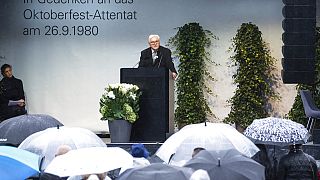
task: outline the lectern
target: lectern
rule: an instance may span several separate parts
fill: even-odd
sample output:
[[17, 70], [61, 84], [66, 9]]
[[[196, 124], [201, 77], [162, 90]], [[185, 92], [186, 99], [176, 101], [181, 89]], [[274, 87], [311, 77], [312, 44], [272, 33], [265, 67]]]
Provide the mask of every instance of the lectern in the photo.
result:
[[165, 142], [167, 134], [172, 134], [174, 129], [174, 120], [173, 122], [174, 114], [174, 94], [173, 81], [169, 74], [169, 70], [164, 68], [120, 68], [120, 83], [128, 83], [137, 85], [141, 89], [142, 93], [140, 100], [140, 104], [139, 119], [133, 124], [132, 128], [130, 142]]

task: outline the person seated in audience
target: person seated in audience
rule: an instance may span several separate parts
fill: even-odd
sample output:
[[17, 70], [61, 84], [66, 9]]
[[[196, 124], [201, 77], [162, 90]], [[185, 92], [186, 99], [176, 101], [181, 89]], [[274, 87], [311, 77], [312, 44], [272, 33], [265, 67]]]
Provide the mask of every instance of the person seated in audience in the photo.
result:
[[143, 144], [133, 144], [131, 147], [131, 154], [134, 158], [133, 159], [133, 165], [134, 167], [138, 167], [150, 165], [150, 163], [148, 159], [150, 154], [146, 148], [145, 148]]
[[[86, 175], [82, 176], [82, 179], [80, 180], [110, 180], [111, 178], [107, 176], [107, 173], [103, 173], [99, 174], [94, 174]], [[70, 180], [72, 179], [67, 179]]]
[[17, 116], [21, 115], [26, 114], [25, 105], [25, 97], [23, 88], [23, 84], [21, 80], [14, 77], [12, 71], [12, 66], [8, 64], [3, 64], [1, 67], [1, 73], [3, 77], [1, 81], [0, 82], [0, 122], [7, 119]]
[[192, 158], [201, 151], [206, 149], [201, 147], [197, 147], [195, 148], [194, 149], [192, 154]]
[[200, 169], [195, 171], [194, 171], [189, 180], [210, 180], [210, 178], [207, 172], [208, 171], [202, 170], [204, 169]]
[[56, 157], [60, 155], [61, 155], [65, 154], [71, 150], [73, 149], [69, 146], [67, 145], [60, 145], [57, 149], [55, 156]]
[[[73, 180], [80, 180], [83, 178], [80, 176], [64, 177], [60, 177], [49, 173], [41, 172], [40, 176], [40, 180], [68, 180], [66, 179]], [[55, 157], [65, 154], [71, 150], [73, 149], [70, 146], [66, 145], [61, 145], [59, 146], [58, 147], [56, 151], [55, 156]]]
[[275, 171], [273, 169], [272, 164], [268, 156], [267, 150], [265, 145], [263, 144], [256, 144], [256, 146], [261, 150], [255, 154], [252, 158], [254, 160], [265, 167], [265, 179], [268, 180], [274, 180], [275, 178]]
[[112, 179], [116, 178], [122, 173], [126, 170], [131, 168], [142, 167], [147, 166], [151, 164], [149, 160], [148, 161], [150, 153], [149, 152], [144, 146], [144, 145], [139, 143], [137, 144], [133, 144], [131, 147], [130, 153], [133, 157], [133, 165], [129, 167], [122, 167], [121, 169], [117, 169], [120, 171], [113, 171], [113, 175], [112, 172], [109, 172], [108, 177], [109, 175]]
[[317, 167], [315, 159], [311, 156], [307, 154], [302, 151], [302, 145], [300, 144], [296, 144], [294, 145], [290, 145], [289, 148], [289, 153], [285, 155], [280, 159], [278, 168], [277, 177], [278, 180], [288, 180], [301, 179], [316, 180], [317, 178]]

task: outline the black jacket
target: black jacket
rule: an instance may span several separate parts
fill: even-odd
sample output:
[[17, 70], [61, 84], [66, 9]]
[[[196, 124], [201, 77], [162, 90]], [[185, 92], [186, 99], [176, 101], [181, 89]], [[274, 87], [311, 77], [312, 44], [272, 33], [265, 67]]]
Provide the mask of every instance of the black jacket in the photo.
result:
[[12, 78], [3, 78], [0, 82], [0, 122], [6, 119], [17, 116], [22, 115], [26, 113], [25, 107], [16, 105], [17, 106], [8, 106], [9, 99], [10, 100], [16, 100], [25, 99], [22, 81], [21, 80], [14, 77], [10, 77]]
[[139, 67], [153, 67], [155, 68], [164, 67], [168, 69], [172, 72], [178, 73], [177, 72], [172, 61], [171, 55], [171, 51], [167, 48], [160, 46], [157, 52], [157, 54], [158, 58], [156, 59], [154, 63], [153, 62], [152, 55], [152, 51], [150, 47], [142, 51], [141, 52]]
[[252, 158], [254, 160], [259, 163], [265, 167], [265, 180], [274, 180], [275, 178], [275, 173], [273, 169], [272, 164], [268, 156], [267, 150], [265, 146], [266, 145], [260, 144], [256, 144], [256, 146], [261, 150], [255, 154]]
[[12, 78], [3, 78], [0, 82], [0, 104], [3, 105], [7, 105], [10, 99], [11, 100], [16, 100], [25, 99], [23, 87], [23, 84], [21, 80], [14, 77], [10, 77]]
[[314, 158], [311, 156], [305, 153], [300, 149], [296, 150], [297, 151], [291, 150], [288, 154], [283, 156], [280, 160], [278, 168], [277, 180], [316, 180], [317, 178], [317, 166]]

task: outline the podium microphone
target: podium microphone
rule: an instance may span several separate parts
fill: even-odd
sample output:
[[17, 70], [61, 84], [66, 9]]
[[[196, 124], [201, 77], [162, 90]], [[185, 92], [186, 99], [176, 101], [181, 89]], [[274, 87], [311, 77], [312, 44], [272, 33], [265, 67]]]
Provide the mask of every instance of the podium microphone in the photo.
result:
[[138, 63], [133, 64], [135, 65], [131, 67], [134, 68], [139, 64], [140, 60], [138, 61], [136, 62]]

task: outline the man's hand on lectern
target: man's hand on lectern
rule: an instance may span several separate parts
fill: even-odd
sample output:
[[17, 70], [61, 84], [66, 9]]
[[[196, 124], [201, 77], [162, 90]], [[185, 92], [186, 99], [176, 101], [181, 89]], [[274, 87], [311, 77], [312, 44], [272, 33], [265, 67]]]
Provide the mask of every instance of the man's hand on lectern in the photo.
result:
[[172, 72], [172, 79], [175, 80], [176, 80], [177, 74], [178, 73]]

